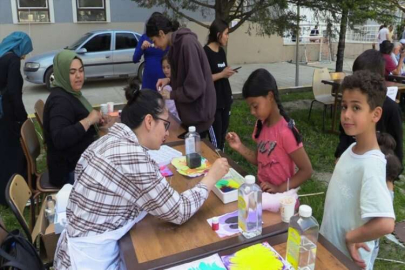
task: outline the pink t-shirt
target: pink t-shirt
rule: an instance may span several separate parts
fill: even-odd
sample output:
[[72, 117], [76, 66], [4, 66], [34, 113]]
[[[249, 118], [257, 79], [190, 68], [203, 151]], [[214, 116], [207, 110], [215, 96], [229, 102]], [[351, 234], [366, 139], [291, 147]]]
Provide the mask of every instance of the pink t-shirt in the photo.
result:
[[257, 143], [258, 179], [261, 182], [268, 182], [274, 185], [278, 186], [285, 182], [295, 174], [295, 165], [289, 154], [304, 146], [302, 143], [297, 144], [295, 137], [284, 118], [281, 119], [281, 120], [271, 127], [264, 125], [260, 133], [259, 138], [255, 139], [254, 136], [256, 132], [256, 126], [252, 136]]

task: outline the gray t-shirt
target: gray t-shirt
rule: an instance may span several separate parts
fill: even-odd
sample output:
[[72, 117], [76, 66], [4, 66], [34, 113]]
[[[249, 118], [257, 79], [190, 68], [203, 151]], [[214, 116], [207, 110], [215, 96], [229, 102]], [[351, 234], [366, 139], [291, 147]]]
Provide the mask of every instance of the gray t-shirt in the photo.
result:
[[[363, 225], [373, 218], [378, 217], [387, 217], [395, 219], [392, 200], [386, 184], [386, 161], [382, 152], [378, 150], [373, 150], [361, 155], [355, 154], [352, 150], [354, 143], [343, 153], [336, 166], [328, 188], [326, 197], [323, 220], [320, 232], [341, 251], [350, 257], [345, 241], [345, 237], [346, 233]], [[371, 253], [361, 249], [358, 251], [369, 268]], [[366, 242], [371, 251], [374, 249], [375, 241]]]

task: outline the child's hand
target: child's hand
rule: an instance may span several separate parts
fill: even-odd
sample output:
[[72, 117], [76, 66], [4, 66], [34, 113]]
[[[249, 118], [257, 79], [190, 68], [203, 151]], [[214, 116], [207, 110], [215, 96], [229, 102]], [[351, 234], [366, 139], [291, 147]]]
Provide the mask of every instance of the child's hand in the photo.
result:
[[234, 132], [230, 132], [226, 135], [226, 139], [229, 144], [229, 145], [232, 149], [237, 150], [241, 147], [242, 144], [240, 139], [238, 135]]
[[170, 99], [170, 92], [166, 89], [164, 89], [159, 92], [162, 96], [164, 100]]
[[351, 233], [349, 231], [346, 235], [346, 245], [350, 255], [353, 260], [360, 268], [364, 269], [366, 268], [366, 264], [364, 260], [361, 257], [358, 251], [358, 249], [362, 248], [369, 252], [370, 252], [370, 250], [368, 246], [364, 243], [351, 243], [348, 239], [347, 234]]
[[260, 186], [263, 192], [274, 193], [278, 193], [283, 191], [280, 191], [278, 186], [273, 185], [267, 182], [264, 182], [260, 183]]

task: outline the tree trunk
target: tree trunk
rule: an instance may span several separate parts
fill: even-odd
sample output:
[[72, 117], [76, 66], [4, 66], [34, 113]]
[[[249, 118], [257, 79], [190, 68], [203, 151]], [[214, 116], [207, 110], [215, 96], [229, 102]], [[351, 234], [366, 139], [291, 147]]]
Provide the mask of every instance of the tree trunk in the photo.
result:
[[339, 36], [339, 40], [337, 52], [336, 67], [335, 71], [338, 72], [342, 72], [343, 70], [344, 57], [345, 43], [346, 34], [348, 17], [348, 10], [345, 6], [342, 11], [342, 15], [341, 19]]

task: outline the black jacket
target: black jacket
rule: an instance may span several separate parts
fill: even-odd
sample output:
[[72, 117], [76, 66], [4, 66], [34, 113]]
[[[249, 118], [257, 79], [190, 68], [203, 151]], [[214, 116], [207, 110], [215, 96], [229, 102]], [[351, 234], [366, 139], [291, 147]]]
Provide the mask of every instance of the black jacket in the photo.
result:
[[47, 146], [47, 161], [51, 183], [56, 186], [61, 186], [65, 184], [65, 178], [69, 172], [74, 171], [76, 165], [81, 155], [89, 145], [97, 139], [97, 132], [93, 126], [86, 132], [80, 121], [89, 115], [88, 111], [77, 98], [60, 88], [53, 88], [46, 102], [44, 110], [44, 135]]
[[10, 121], [23, 123], [27, 118], [27, 114], [22, 100], [22, 96], [23, 80], [20, 69], [21, 65], [21, 60], [15, 53], [10, 52], [3, 55], [0, 59], [0, 92], [3, 93], [3, 104], [4, 118]]

